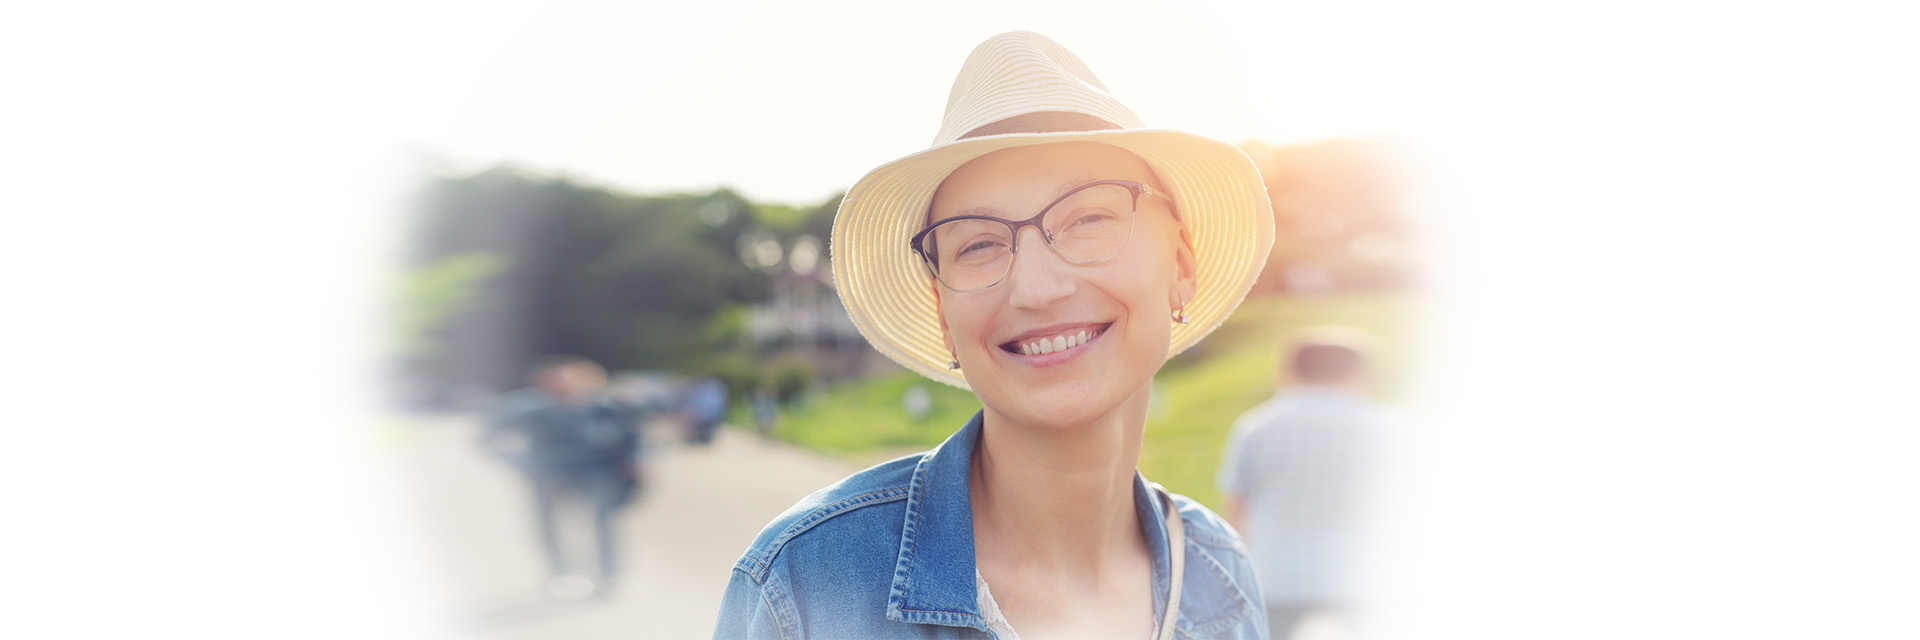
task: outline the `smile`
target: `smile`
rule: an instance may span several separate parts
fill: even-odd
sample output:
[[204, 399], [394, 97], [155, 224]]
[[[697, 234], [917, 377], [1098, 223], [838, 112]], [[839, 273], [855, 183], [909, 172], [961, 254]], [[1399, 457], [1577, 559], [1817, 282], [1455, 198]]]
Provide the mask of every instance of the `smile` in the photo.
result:
[[1003, 350], [1016, 354], [1030, 356], [1056, 353], [1077, 348], [1087, 344], [1104, 333], [1110, 324], [1097, 327], [1080, 329], [1049, 336], [1043, 336], [1012, 341], [999, 345]]

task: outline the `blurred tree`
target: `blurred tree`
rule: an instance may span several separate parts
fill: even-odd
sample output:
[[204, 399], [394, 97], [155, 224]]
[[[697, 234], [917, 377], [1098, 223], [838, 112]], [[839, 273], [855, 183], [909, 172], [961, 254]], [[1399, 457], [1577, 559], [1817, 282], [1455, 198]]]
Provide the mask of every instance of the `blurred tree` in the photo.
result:
[[451, 318], [468, 308], [477, 296], [484, 280], [502, 270], [505, 261], [495, 253], [473, 252], [446, 256], [406, 273], [401, 283], [397, 304], [392, 349], [403, 357], [430, 357], [441, 347], [435, 334]]
[[[406, 320], [441, 348], [408, 353], [407, 370], [439, 387], [476, 383], [497, 389], [518, 385], [520, 369], [535, 356], [568, 352], [593, 358], [611, 369], [658, 369], [703, 374], [715, 353], [736, 342], [741, 330], [739, 308], [768, 296], [770, 276], [743, 263], [736, 249], [742, 236], [763, 229], [762, 214], [789, 230], [806, 222], [802, 208], [757, 206], [727, 188], [704, 194], [634, 196], [566, 179], [531, 175], [507, 167], [464, 176], [433, 179], [422, 192], [409, 268], [424, 274], [461, 256], [497, 255], [491, 277], [467, 279], [477, 283], [470, 301], [437, 317]], [[401, 306], [432, 306], [432, 300], [413, 300]]]

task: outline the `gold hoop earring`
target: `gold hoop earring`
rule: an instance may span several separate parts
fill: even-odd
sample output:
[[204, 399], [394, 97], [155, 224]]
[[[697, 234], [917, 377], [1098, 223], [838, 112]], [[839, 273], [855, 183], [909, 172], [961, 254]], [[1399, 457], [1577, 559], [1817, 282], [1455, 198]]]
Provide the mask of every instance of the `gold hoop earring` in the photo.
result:
[[1185, 312], [1185, 301], [1179, 302], [1179, 308], [1173, 311], [1171, 315], [1173, 322], [1181, 324], [1188, 324], [1190, 319]]

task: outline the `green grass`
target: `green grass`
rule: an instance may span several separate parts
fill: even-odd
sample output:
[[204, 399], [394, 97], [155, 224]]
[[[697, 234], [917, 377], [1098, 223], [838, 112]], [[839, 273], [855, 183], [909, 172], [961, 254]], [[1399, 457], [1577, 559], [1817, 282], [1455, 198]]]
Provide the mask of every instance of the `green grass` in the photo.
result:
[[[863, 466], [939, 444], [980, 408], [979, 400], [969, 392], [930, 381], [913, 372], [902, 369], [892, 374], [843, 385], [824, 395], [803, 400], [798, 406], [783, 408], [777, 434], [780, 438]], [[931, 400], [926, 418], [914, 421], [906, 408], [904, 399], [909, 388], [916, 385], [926, 389]], [[750, 419], [736, 424], [751, 424]]]
[[[1156, 377], [1154, 406], [1147, 424], [1140, 468], [1151, 479], [1217, 509], [1222, 505], [1212, 480], [1227, 433], [1238, 415], [1273, 394], [1281, 342], [1306, 327], [1323, 324], [1342, 324], [1370, 331], [1383, 340], [1377, 363], [1379, 397], [1390, 402], [1397, 397], [1409, 347], [1412, 300], [1400, 294], [1355, 294], [1316, 298], [1269, 297], [1249, 300], [1200, 345], [1169, 362]], [[783, 412], [778, 437], [859, 464], [869, 464], [938, 444], [980, 408], [973, 394], [929, 381], [905, 370], [896, 373], [841, 386]], [[902, 401], [909, 385], [919, 385], [929, 390], [933, 407], [924, 421], [912, 421]]]

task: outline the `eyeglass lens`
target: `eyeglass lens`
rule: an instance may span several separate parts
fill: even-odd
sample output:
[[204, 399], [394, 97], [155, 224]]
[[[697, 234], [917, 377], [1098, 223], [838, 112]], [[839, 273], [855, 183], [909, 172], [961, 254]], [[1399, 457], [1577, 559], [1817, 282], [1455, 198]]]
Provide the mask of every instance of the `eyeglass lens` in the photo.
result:
[[[1086, 264], [1111, 258], [1123, 249], [1132, 231], [1135, 209], [1135, 192], [1127, 186], [1119, 184], [1093, 184], [1072, 192], [1039, 215], [1039, 223], [1052, 251], [1070, 263]], [[997, 284], [1010, 271], [1017, 235], [1014, 222], [996, 219], [954, 218], [936, 224], [921, 240], [921, 251], [932, 258], [933, 272], [947, 286], [958, 291], [978, 290]]]

